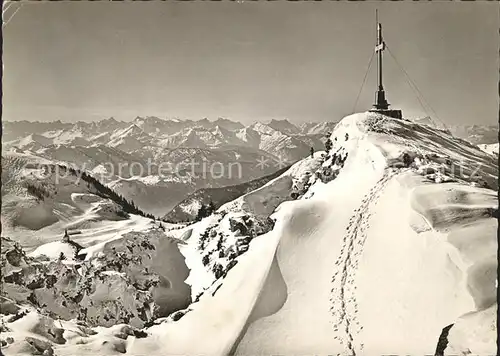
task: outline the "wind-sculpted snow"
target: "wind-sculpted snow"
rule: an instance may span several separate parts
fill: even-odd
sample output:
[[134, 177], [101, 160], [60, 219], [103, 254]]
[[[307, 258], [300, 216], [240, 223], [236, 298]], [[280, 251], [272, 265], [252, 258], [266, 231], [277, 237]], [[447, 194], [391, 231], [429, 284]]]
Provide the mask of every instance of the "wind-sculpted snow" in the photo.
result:
[[[104, 244], [99, 252], [84, 262], [69, 258], [49, 259], [41, 254], [38, 258], [28, 257], [19, 246], [6, 239], [2, 245], [2, 254], [5, 259], [2, 272], [5, 293], [20, 303], [28, 301], [42, 310], [67, 320], [74, 318], [85, 321], [94, 326], [109, 326], [119, 323], [128, 323], [134, 326], [141, 326], [157, 317], [165, 316], [188, 305], [190, 301], [189, 287], [183, 283], [188, 273], [184, 260], [175, 243], [159, 232], [151, 232], [147, 234], [131, 233], [118, 240]], [[77, 253], [84, 258], [87, 253], [84, 249]], [[164, 263], [166, 257], [170, 262]], [[8, 291], [16, 290], [15, 294]]]
[[491, 355], [495, 354], [495, 345], [497, 338], [497, 305], [496, 303], [488, 308], [482, 309], [478, 311], [465, 314], [458, 319], [451, 328], [448, 335], [448, 344], [446, 350], [446, 354], [453, 355], [464, 355], [468, 354], [475, 355]]
[[[307, 194], [308, 202], [288, 204], [281, 215], [285, 228], [276, 252], [277, 260], [287, 291], [286, 301], [279, 311], [250, 323], [237, 348], [237, 354], [245, 355], [252, 354], [433, 354], [442, 329], [461, 316], [478, 308], [480, 315], [449, 330], [449, 350], [479, 349], [485, 354], [493, 354], [496, 346], [493, 334], [480, 338], [478, 320], [487, 320], [493, 313], [488, 311], [495, 299], [496, 258], [495, 219], [497, 209], [494, 191], [476, 186], [495, 187], [496, 162], [473, 146], [437, 130], [423, 129], [409, 122], [368, 115], [358, 115], [346, 118], [338, 124], [331, 137], [332, 147]], [[464, 169], [453, 174], [450, 167], [454, 164]], [[481, 163], [476, 176], [471, 174], [477, 161]], [[435, 170], [421, 170], [424, 161]], [[467, 332], [467, 343], [457, 340]], [[435, 179], [438, 168], [443, 179]], [[476, 330], [464, 331], [464, 324]], [[457, 183], [438, 183], [451, 180]]]
[[[117, 240], [92, 248], [92, 255], [87, 249], [80, 250], [76, 259], [64, 258], [50, 259], [42, 255], [35, 257], [28, 256], [18, 244], [7, 238], [2, 238], [2, 316], [3, 324], [16, 340], [13, 345], [9, 345], [10, 350], [24, 347], [19, 344], [30, 340], [22, 335], [26, 332], [26, 327], [23, 323], [24, 318], [44, 319], [53, 324], [58, 319], [81, 323], [89, 328], [100, 326], [111, 327], [118, 324], [129, 324], [129, 330], [151, 324], [157, 318], [166, 316], [189, 305], [190, 301], [190, 287], [184, 283], [188, 270], [180, 253], [176, 242], [165, 236], [162, 231], [157, 230], [146, 233], [130, 233]], [[48, 344], [34, 348], [41, 349], [56, 348], [58, 344], [65, 344], [67, 331], [59, 321], [56, 326], [50, 327], [42, 341]], [[50, 336], [54, 331], [61, 330], [56, 340]], [[89, 329], [86, 336], [98, 333]], [[132, 332], [131, 335], [140, 336], [145, 333]], [[127, 339], [126, 332], [123, 337], [117, 338]]]
[[306, 185], [312, 178], [312, 172], [316, 171], [324, 158], [319, 151], [314, 158], [308, 158], [295, 164], [282, 174], [271, 180], [263, 186], [221, 206], [215, 214], [203, 220], [199, 223], [189, 226], [182, 234], [190, 237], [187, 241], [189, 246], [180, 250], [189, 256], [187, 260], [191, 273], [187, 281], [192, 287], [193, 300], [199, 300], [204, 291], [209, 289], [218, 280], [226, 276], [228, 272], [237, 262], [237, 258], [248, 250], [249, 244], [255, 237], [264, 234], [272, 229], [274, 223], [270, 217], [278, 205], [285, 201], [296, 199], [307, 191]]
[[[112, 328], [99, 329], [98, 335], [82, 337], [86, 345], [50, 343], [57, 354], [91, 354], [103, 342], [109, 354], [124, 352], [131, 355], [159, 355], [172, 354], [195, 355], [303, 355], [456, 354], [494, 354], [496, 329], [496, 222], [498, 207], [495, 195], [498, 166], [495, 157], [442, 130], [368, 113], [346, 116], [332, 131], [327, 152], [319, 152], [296, 163], [285, 172], [262, 186], [220, 207], [216, 212], [196, 223], [166, 229], [183, 257], [186, 266], [175, 270], [189, 287], [188, 298], [175, 307], [180, 309], [164, 318], [149, 318], [143, 325], [146, 338], [128, 337], [126, 344], [112, 334]], [[133, 247], [128, 255], [127, 238], [90, 246], [78, 252], [90, 261], [104, 260], [108, 265], [124, 252], [129, 260], [124, 279], [137, 281], [135, 288], [154, 283], [153, 273], [140, 270], [137, 255], [147, 262], [152, 249]], [[163, 274], [171, 286], [177, 285], [168, 272], [156, 270], [154, 275]], [[270, 127], [255, 127], [268, 135], [273, 133]], [[142, 241], [140, 235], [131, 235], [133, 241]], [[157, 304], [152, 293], [152, 303]]]
[[370, 135], [370, 139], [387, 158], [390, 165], [401, 159], [401, 155], [405, 153], [409, 155], [411, 164], [420, 174], [435, 182], [459, 182], [465, 184], [471, 184], [481, 187], [497, 190], [498, 186], [497, 178], [498, 174], [498, 159], [482, 151], [475, 146], [464, 140], [455, 137], [444, 131], [430, 128], [424, 125], [420, 125], [406, 121], [392, 119], [373, 115], [357, 124]]
[[[140, 258], [136, 265], [122, 263], [127, 275], [132, 276], [134, 285], [147, 284], [151, 276], [158, 275], [158, 283], [153, 290], [153, 299], [158, 308], [158, 316], [163, 317], [169, 315], [175, 311], [186, 308], [191, 303], [190, 292], [190, 287], [184, 282], [190, 272], [185, 263], [185, 259], [178, 249], [177, 242], [167, 237], [159, 230], [146, 233], [128, 233], [121, 239], [114, 240], [104, 244], [97, 256], [103, 256], [103, 262], [98, 258], [93, 261], [108, 268], [113, 262], [115, 255], [136, 256]], [[84, 249], [79, 253], [85, 253]]]
[[20, 356], [43, 355], [73, 356], [78, 355], [117, 355], [125, 353], [130, 338], [145, 338], [148, 334], [138, 329], [125, 324], [118, 324], [108, 328], [91, 328], [85, 322], [74, 320], [66, 321], [53, 317], [42, 315], [31, 309], [25, 309], [19, 313], [3, 318], [1, 342], [3, 354]]

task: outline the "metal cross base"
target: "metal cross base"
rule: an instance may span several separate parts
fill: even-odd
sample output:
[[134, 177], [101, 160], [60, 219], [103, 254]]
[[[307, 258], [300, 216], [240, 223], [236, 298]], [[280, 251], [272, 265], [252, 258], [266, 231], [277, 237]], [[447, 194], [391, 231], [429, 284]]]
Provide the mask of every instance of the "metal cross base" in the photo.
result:
[[400, 119], [404, 118], [402, 116], [402, 111], [400, 110], [386, 109], [388, 110], [380, 109], [372, 109], [368, 112], [378, 113], [382, 115], [402, 120]]

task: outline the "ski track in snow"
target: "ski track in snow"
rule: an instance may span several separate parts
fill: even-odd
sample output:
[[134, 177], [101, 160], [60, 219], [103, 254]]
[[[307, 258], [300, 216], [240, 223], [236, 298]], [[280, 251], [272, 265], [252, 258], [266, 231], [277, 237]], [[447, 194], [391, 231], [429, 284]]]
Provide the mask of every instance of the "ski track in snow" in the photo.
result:
[[[335, 338], [339, 340], [344, 346], [346, 354], [356, 356], [356, 349], [363, 350], [363, 343], [358, 342], [355, 338], [363, 328], [359, 323], [357, 319], [358, 307], [356, 299], [356, 288], [354, 279], [365, 241], [367, 237], [366, 231], [369, 226], [370, 208], [372, 205], [376, 205], [378, 198], [388, 182], [396, 173], [396, 171], [386, 170], [381, 178], [364, 197], [360, 206], [354, 211], [354, 215], [351, 217], [343, 239], [340, 254], [336, 262], [336, 271], [332, 279], [333, 286], [331, 292], [330, 300], [332, 304], [330, 310], [334, 319], [333, 327], [336, 334]], [[355, 346], [355, 341], [360, 344]]]

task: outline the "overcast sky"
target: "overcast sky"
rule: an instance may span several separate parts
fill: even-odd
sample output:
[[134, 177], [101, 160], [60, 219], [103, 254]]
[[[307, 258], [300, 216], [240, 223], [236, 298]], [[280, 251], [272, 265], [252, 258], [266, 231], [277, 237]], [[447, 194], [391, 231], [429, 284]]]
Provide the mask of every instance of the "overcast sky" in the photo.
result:
[[[392, 52], [407, 71], [440, 119], [447, 123], [495, 124], [498, 120], [499, 4], [495, 2], [312, 2], [157, 2], [27, 2], [4, 29], [4, 61], [3, 96], [4, 120], [92, 120], [113, 117], [128, 121], [139, 115], [174, 116], [191, 119], [226, 117], [245, 122], [274, 118], [287, 118], [294, 122], [336, 120], [351, 112], [374, 47], [376, 6], [384, 29], [384, 37]], [[426, 115], [398, 67], [386, 51], [384, 59], [385, 85], [388, 101], [409, 116]], [[364, 111], [373, 105], [376, 72], [373, 66], [355, 111]], [[14, 4], [8, 15], [19, 5]]]

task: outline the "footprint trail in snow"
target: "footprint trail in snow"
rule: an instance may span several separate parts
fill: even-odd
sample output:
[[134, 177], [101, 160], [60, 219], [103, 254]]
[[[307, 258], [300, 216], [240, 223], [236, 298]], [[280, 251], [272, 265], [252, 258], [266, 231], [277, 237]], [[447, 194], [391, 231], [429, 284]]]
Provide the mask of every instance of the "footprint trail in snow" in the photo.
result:
[[363, 328], [359, 323], [357, 319], [358, 307], [356, 299], [356, 286], [354, 280], [367, 235], [366, 231], [369, 227], [370, 207], [376, 204], [379, 197], [382, 191], [390, 179], [395, 175], [396, 171], [386, 170], [381, 178], [364, 197], [360, 206], [355, 210], [353, 215], [350, 219], [342, 243], [340, 254], [335, 264], [335, 271], [332, 281], [332, 287], [330, 300], [334, 326], [335, 336], [344, 346], [347, 354], [355, 356], [358, 350], [363, 350], [363, 344], [354, 338]]

